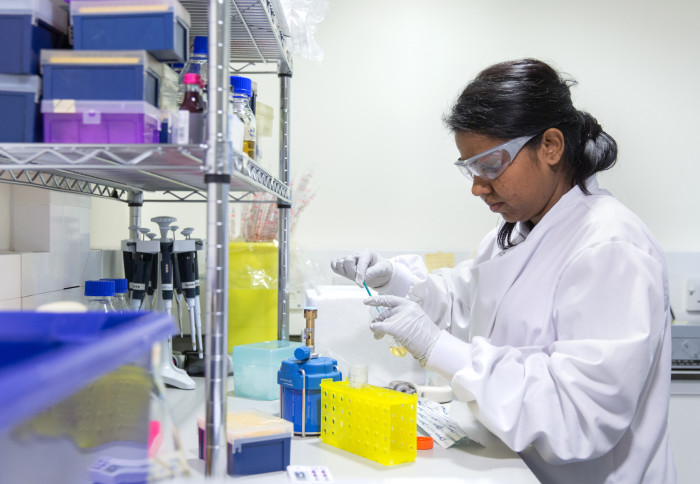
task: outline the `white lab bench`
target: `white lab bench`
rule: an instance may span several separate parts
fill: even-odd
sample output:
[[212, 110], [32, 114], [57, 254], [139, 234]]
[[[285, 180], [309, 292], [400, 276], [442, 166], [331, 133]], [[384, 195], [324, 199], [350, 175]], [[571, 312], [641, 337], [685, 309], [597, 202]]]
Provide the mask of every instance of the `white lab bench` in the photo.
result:
[[[446, 483], [477, 482], [481, 484], [503, 483], [516, 484], [536, 484], [537, 480], [518, 455], [504, 445], [485, 448], [473, 443], [464, 446], [442, 449], [436, 444], [432, 450], [419, 451], [415, 462], [392, 466], [385, 466], [321, 442], [317, 437], [301, 437], [293, 436], [291, 446], [290, 465], [326, 466], [336, 483], [353, 482], [373, 483], [386, 482], [405, 482]], [[203, 378], [196, 378], [197, 388], [190, 391], [168, 388], [166, 392], [192, 474], [191, 478], [167, 482], [174, 483], [201, 482], [204, 478], [204, 464], [198, 457], [197, 416], [204, 416], [205, 387]], [[253, 408], [279, 416], [279, 401], [262, 401], [236, 397], [231, 390], [234, 386], [229, 378], [228, 411]], [[225, 482], [234, 481], [265, 484], [289, 482], [285, 472], [274, 472], [248, 476], [226, 477]]]
[[671, 394], [669, 412], [669, 431], [671, 444], [678, 475], [678, 484], [694, 484], [698, 482], [698, 475], [700, 475], [700, 461], [697, 454], [700, 449], [698, 442], [698, 436], [700, 436], [700, 379], [684, 380], [673, 379], [671, 385]]

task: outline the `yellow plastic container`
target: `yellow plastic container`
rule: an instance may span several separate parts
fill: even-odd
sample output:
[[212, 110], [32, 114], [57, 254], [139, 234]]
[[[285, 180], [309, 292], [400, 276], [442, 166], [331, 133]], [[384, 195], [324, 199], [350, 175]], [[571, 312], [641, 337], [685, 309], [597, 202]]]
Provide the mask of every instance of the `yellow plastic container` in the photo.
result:
[[277, 243], [272, 242], [229, 242], [228, 341], [228, 353], [232, 351], [233, 346], [277, 339], [278, 289], [278, 254]]
[[360, 389], [350, 387], [347, 381], [339, 381], [323, 380], [321, 384], [321, 441], [385, 465], [392, 465], [415, 461], [416, 456], [417, 398], [415, 394], [411, 395], [383, 388], [368, 385]]

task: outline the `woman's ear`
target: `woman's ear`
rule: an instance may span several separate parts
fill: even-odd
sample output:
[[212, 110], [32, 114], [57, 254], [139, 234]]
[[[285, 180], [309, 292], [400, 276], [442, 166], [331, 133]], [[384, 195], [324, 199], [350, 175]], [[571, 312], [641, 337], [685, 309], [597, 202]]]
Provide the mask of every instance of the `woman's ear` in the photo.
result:
[[565, 143], [563, 134], [558, 128], [549, 128], [542, 134], [542, 141], [538, 153], [541, 159], [551, 166], [557, 165], [561, 160], [564, 150]]

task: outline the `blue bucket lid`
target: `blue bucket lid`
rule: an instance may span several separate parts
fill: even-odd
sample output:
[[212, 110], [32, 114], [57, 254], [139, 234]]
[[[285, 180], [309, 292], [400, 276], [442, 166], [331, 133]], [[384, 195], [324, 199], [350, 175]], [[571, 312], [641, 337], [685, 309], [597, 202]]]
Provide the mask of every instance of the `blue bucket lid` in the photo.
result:
[[245, 77], [239, 76], [230, 76], [230, 82], [234, 92], [244, 94], [251, 98], [252, 95], [252, 83], [251, 79]]
[[114, 289], [115, 294], [128, 293], [128, 280], [124, 278], [103, 278], [99, 280], [108, 281], [113, 281], [115, 284], [115, 291]]
[[208, 36], [197, 36], [194, 38], [193, 49], [193, 54], [208, 54]]
[[96, 281], [86, 281], [84, 295], [90, 297], [109, 297], [114, 296], [115, 292], [115, 285], [114, 281], [110, 280], [100, 280]]
[[342, 374], [337, 368], [337, 360], [326, 357], [319, 357], [304, 361], [300, 361], [292, 358], [283, 360], [278, 375], [278, 383], [282, 386], [297, 389], [302, 389], [304, 383], [300, 369], [304, 370], [306, 377], [306, 390], [320, 390], [320, 384], [322, 380], [331, 378], [334, 381], [342, 380]]

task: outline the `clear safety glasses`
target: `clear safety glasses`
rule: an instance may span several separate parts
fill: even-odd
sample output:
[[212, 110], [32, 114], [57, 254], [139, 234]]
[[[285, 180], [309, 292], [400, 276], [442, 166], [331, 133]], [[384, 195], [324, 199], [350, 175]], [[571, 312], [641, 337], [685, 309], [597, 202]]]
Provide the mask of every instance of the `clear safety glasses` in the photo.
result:
[[524, 145], [536, 135], [515, 138], [465, 160], [457, 160], [455, 164], [463, 175], [472, 181], [475, 175], [490, 180], [494, 180], [503, 173], [512, 162]]

